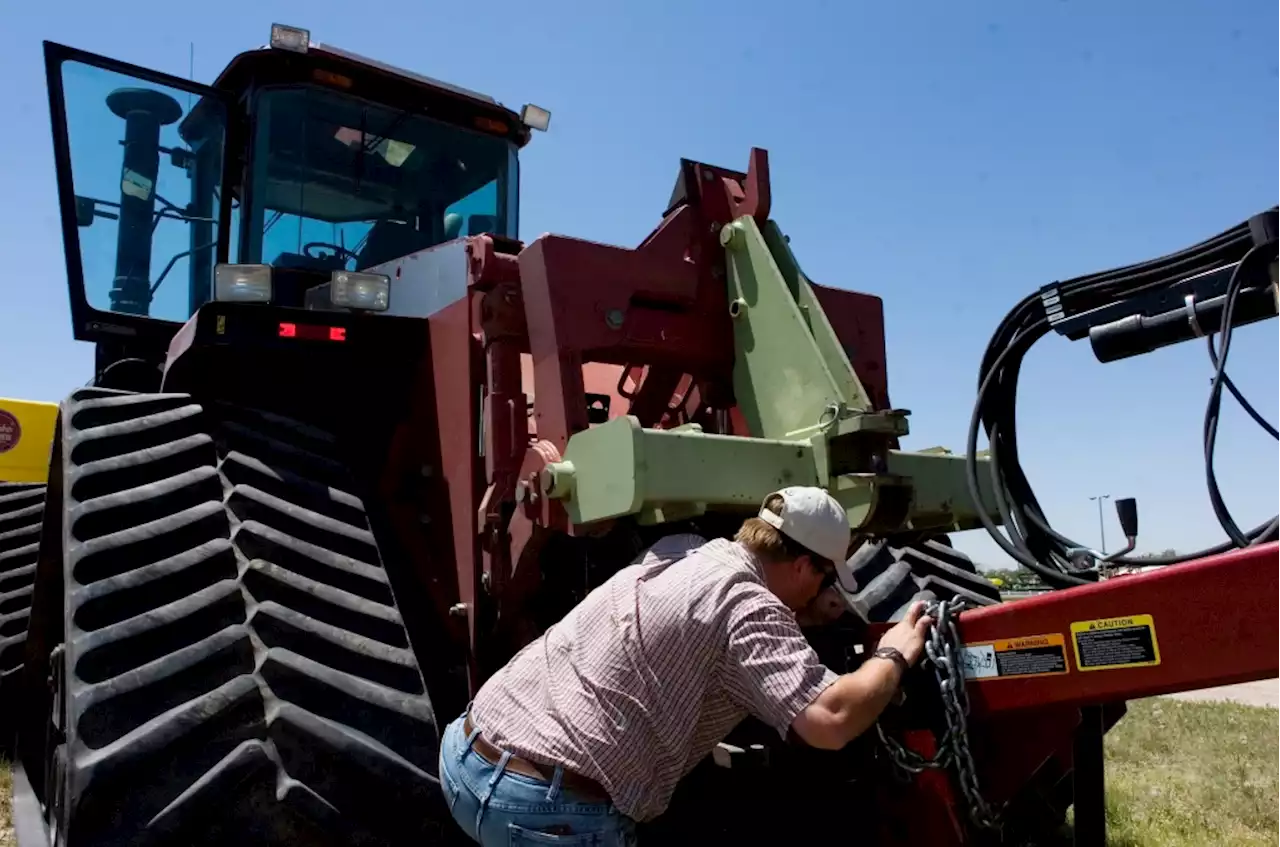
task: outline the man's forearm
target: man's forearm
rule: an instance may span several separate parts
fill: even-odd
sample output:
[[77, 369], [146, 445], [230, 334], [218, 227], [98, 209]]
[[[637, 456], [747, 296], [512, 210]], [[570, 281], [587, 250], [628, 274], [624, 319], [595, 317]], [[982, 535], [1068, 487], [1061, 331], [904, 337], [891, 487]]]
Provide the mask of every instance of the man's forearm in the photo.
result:
[[901, 680], [901, 671], [897, 663], [889, 659], [871, 658], [855, 671], [841, 676], [818, 697], [816, 703], [831, 715], [832, 729], [836, 735], [834, 747], [842, 747], [867, 730], [878, 718], [894, 697]]

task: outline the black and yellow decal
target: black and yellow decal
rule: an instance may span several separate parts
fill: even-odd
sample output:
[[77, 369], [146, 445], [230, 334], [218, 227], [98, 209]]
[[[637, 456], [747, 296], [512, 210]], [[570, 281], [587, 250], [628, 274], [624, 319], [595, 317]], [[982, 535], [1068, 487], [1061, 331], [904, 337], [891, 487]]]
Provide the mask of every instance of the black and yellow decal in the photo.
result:
[[1127, 616], [1072, 622], [1071, 627], [1077, 666], [1082, 671], [1107, 670], [1156, 666], [1161, 662], [1153, 617], [1149, 615]]

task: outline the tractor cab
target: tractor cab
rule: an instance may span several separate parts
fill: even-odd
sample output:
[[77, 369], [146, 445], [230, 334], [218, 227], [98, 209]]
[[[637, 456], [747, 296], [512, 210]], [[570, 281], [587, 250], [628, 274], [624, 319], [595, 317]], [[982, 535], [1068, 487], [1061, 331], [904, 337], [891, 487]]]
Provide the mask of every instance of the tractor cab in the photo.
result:
[[489, 97], [311, 41], [307, 31], [274, 25], [270, 45], [236, 56], [210, 87], [47, 42], [45, 56], [74, 331], [77, 339], [128, 347], [163, 345], [206, 301], [240, 299], [297, 307], [307, 305], [310, 293], [344, 273], [378, 291], [378, 275], [358, 273], [462, 237], [484, 233], [513, 238], [517, 235], [518, 153], [534, 129], [545, 129], [550, 114], [529, 105], [518, 114]]

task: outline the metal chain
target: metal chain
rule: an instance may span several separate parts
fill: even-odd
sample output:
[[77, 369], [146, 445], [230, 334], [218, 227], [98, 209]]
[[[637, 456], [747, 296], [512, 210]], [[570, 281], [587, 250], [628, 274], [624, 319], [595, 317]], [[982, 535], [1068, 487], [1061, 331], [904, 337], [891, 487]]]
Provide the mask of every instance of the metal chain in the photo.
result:
[[947, 601], [935, 601], [926, 607], [925, 614], [933, 619], [925, 649], [940, 691], [947, 728], [933, 758], [925, 758], [887, 735], [878, 722], [876, 726], [879, 737], [899, 774], [907, 780], [927, 769], [953, 769], [969, 807], [969, 818], [981, 829], [1000, 830], [1002, 809], [993, 809], [981, 793], [976, 770], [969, 746], [967, 719], [969, 712], [969, 701], [965, 683], [964, 669], [957, 654], [961, 644], [954, 619], [967, 604], [961, 597]]

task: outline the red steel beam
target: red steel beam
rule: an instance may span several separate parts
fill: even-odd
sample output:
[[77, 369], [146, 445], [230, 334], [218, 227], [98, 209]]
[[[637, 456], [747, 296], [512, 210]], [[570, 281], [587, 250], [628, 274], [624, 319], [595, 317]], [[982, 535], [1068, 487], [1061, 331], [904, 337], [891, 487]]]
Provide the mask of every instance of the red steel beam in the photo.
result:
[[[1280, 673], [1277, 627], [1280, 560], [1280, 545], [1272, 543], [1169, 567], [965, 612], [959, 619], [960, 638], [966, 646], [1020, 638], [1060, 635], [1066, 656], [1066, 673], [971, 680], [968, 688], [974, 715], [1053, 705], [1081, 705], [1133, 699], [1235, 683], [1276, 678]], [[1106, 619], [1124, 619], [1144, 615], [1152, 617], [1159, 664], [1081, 670], [1071, 625]]]

